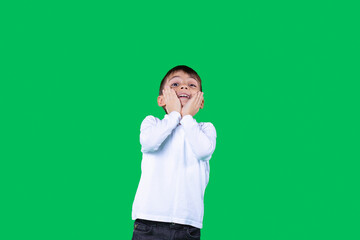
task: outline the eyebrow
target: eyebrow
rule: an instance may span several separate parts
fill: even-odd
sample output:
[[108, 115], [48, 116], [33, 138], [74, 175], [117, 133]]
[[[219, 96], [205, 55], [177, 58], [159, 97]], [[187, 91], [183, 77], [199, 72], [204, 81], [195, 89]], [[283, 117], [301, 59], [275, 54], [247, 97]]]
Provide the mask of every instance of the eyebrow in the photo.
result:
[[[177, 77], [182, 78], [179, 76], [173, 76], [172, 78], [168, 80], [168, 82], [172, 80], [173, 78]], [[189, 78], [196, 80], [194, 81], [198, 82], [199, 81], [192, 77]]]

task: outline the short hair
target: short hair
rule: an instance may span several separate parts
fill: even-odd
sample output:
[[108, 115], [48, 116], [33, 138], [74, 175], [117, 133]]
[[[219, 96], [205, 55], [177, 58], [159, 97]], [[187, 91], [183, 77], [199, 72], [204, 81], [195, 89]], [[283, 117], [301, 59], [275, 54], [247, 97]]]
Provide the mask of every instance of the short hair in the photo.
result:
[[[198, 75], [196, 71], [189, 67], [185, 65], [178, 65], [169, 70], [166, 74], [162, 80], [160, 84], [159, 95], [159, 96], [162, 95], [162, 92], [167, 79], [170, 75], [176, 72], [181, 71], [185, 72], [186, 73], [191, 77], [197, 80], [200, 86], [200, 91], [202, 91], [202, 87], [201, 80], [200, 76]], [[167, 114], [167, 112], [165, 106], [163, 106], [163, 108]]]

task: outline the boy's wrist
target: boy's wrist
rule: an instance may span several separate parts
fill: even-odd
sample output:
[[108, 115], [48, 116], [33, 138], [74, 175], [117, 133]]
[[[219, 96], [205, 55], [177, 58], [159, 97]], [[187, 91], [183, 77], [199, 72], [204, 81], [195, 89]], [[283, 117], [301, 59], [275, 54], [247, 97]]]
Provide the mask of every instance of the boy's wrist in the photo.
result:
[[180, 122], [182, 125], [186, 125], [193, 124], [193, 123], [195, 120], [192, 115], [188, 114], [181, 117], [183, 118], [181, 118]]
[[194, 116], [188, 111], [183, 111], [183, 110], [182, 108], [181, 113], [182, 116], [189, 115]]
[[184, 119], [188, 118], [192, 119], [194, 117], [192, 115], [188, 114], [187, 115], [183, 115], [182, 118], [182, 119], [186, 118]]
[[193, 117], [193, 115], [189, 113], [181, 113], [181, 115], [182, 117], [189, 116]]
[[180, 122], [182, 115], [181, 117], [181, 113], [175, 110], [174, 110], [169, 113], [168, 114], [168, 115], [173, 116], [173, 117], [178, 119]]
[[174, 111], [181, 113], [181, 107], [180, 109], [178, 108], [168, 108], [166, 109], [168, 113], [170, 113]]
[[172, 110], [168, 112], [170, 113], [168, 114], [174, 113], [172, 112], [176, 112], [180, 114], [182, 114], [177, 110]]

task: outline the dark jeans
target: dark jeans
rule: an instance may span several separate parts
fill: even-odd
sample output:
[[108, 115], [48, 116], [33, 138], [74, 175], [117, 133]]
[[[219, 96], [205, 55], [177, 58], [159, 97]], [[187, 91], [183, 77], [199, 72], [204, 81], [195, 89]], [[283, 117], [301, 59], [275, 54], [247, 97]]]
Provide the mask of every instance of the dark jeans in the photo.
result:
[[193, 226], [174, 223], [162, 222], [153, 221], [141, 219], [136, 219], [134, 223], [134, 227], [132, 240], [200, 240], [200, 229]]

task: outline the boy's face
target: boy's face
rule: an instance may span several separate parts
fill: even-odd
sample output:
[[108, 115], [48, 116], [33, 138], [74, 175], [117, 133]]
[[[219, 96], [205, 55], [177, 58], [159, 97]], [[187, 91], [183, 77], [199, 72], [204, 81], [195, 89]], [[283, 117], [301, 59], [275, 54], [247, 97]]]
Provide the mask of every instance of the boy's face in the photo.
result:
[[[181, 103], [182, 107], [198, 92], [200, 91], [200, 85], [198, 81], [194, 78], [191, 77], [186, 73], [182, 71], [177, 71], [176, 73], [170, 74], [166, 80], [164, 87], [168, 86], [175, 91]], [[202, 109], [203, 107], [203, 103], [201, 107]], [[161, 97], [163, 96], [158, 96]]]

